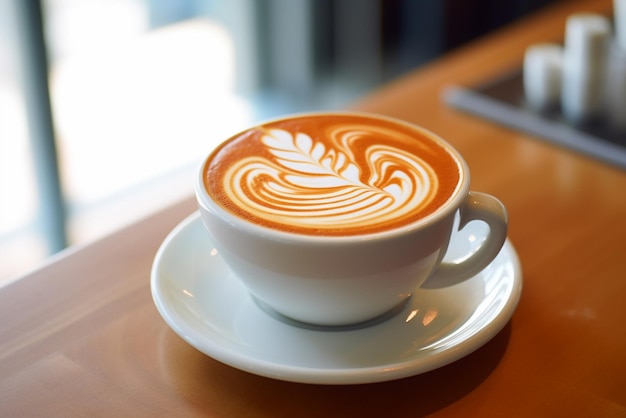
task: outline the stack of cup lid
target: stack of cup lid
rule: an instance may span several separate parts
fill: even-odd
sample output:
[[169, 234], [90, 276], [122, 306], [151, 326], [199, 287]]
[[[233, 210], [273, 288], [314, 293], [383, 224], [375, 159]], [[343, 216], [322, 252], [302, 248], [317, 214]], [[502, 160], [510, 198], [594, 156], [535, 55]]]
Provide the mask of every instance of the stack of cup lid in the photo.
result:
[[563, 58], [562, 110], [565, 117], [573, 123], [582, 123], [601, 119], [606, 103], [605, 84], [608, 59], [608, 48], [611, 31], [609, 20], [603, 16], [591, 14], [576, 14], [568, 18], [566, 26], [565, 46]]
[[607, 99], [608, 107], [608, 117], [612, 125], [621, 131], [626, 132], [626, 0], [614, 0], [615, 32], [615, 42], [612, 43], [609, 54], [610, 56], [608, 74], [608, 82], [609, 86]]
[[530, 46], [525, 53], [523, 71], [525, 96], [528, 106], [539, 113], [560, 107], [563, 115], [567, 121], [575, 125], [600, 121], [608, 123], [614, 128], [626, 131], [626, 0], [614, 0], [615, 16], [615, 37], [613, 36], [610, 19], [600, 15], [587, 13], [574, 14], [567, 19], [564, 47], [554, 44], [539, 44]]
[[560, 101], [561, 94], [563, 58], [563, 49], [560, 45], [549, 43], [544, 43], [531, 46], [526, 51], [524, 59], [523, 77], [524, 87], [527, 102], [532, 109], [541, 112], [550, 111], [557, 107]]
[[616, 44], [620, 47], [622, 51], [626, 51], [626, 0], [614, 0], [615, 31], [616, 35]]

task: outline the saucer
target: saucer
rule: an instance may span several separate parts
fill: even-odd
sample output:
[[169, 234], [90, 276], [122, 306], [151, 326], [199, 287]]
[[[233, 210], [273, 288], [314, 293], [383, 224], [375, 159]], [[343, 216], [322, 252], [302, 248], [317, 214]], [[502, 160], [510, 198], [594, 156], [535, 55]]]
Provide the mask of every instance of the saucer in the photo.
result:
[[[270, 315], [257, 304], [237, 278], [230, 271], [212, 244], [197, 212], [185, 220], [172, 231], [162, 244], [155, 258], [151, 275], [151, 287], [154, 303], [167, 324], [188, 343], [205, 354], [225, 364], [255, 374], [286, 381], [321, 384], [350, 384], [380, 382], [420, 374], [448, 364], [478, 349], [498, 333], [510, 319], [518, 303], [522, 286], [521, 268], [516, 252], [508, 240], [495, 260], [479, 274], [461, 284], [441, 289], [418, 289], [400, 311], [385, 321], [363, 328], [344, 330], [299, 327]], [[474, 240], [482, 225], [469, 223], [450, 246], [448, 254], [462, 254]]]

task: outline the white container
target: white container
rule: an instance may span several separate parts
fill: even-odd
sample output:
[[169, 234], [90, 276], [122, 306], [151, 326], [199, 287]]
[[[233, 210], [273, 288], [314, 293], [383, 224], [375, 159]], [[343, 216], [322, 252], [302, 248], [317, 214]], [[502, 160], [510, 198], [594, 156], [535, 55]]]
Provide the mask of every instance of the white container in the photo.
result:
[[607, 113], [608, 119], [611, 129], [626, 133], [626, 49], [623, 49], [615, 43], [611, 45], [607, 82]]
[[626, 51], [626, 0], [614, 0], [614, 12], [615, 32], [617, 47], [619, 47], [622, 51]]
[[563, 49], [560, 45], [549, 43], [543, 43], [534, 45], [528, 48], [525, 53], [523, 71], [523, 79], [525, 96], [528, 106], [534, 110], [540, 112], [546, 111], [557, 106], [561, 98], [562, 73], [563, 61]]
[[575, 14], [568, 18], [566, 28], [566, 35], [563, 64], [562, 107], [565, 117], [571, 122], [576, 124], [583, 123], [602, 117], [605, 110], [606, 99], [605, 82], [607, 71], [608, 48], [611, 32], [611, 26], [609, 20], [601, 15], [593, 14]]

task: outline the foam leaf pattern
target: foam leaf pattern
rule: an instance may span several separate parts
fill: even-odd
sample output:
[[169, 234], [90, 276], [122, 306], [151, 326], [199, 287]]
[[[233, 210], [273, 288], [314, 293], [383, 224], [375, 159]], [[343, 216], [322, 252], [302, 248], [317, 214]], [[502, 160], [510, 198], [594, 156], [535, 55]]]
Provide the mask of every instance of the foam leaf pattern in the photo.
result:
[[[359, 180], [360, 171], [356, 164], [350, 162], [344, 153], [333, 149], [327, 150], [323, 143], [319, 142], [314, 144], [311, 138], [303, 133], [296, 133], [295, 138], [287, 130], [273, 129], [263, 136], [262, 141], [276, 158], [276, 162], [295, 173], [288, 176], [289, 180], [295, 183], [305, 183], [311, 188], [315, 183], [327, 188], [331, 182], [335, 186], [348, 185], [368, 187]], [[323, 183], [319, 181], [319, 175], [328, 176]], [[336, 179], [331, 180], [332, 176]]]

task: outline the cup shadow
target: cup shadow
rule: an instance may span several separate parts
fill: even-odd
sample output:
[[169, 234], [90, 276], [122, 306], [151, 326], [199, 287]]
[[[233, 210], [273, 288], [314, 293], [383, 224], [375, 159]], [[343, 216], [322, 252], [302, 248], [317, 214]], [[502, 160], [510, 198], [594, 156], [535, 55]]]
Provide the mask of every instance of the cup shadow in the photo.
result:
[[481, 385], [498, 366], [505, 353], [509, 343], [512, 325], [510, 320], [501, 331], [483, 346], [467, 356], [441, 368], [416, 376], [387, 382], [357, 385], [317, 385], [293, 383], [271, 379], [247, 373], [215, 361], [187, 344], [172, 332], [170, 337], [162, 341], [160, 364], [167, 380], [189, 403], [194, 410], [215, 412], [216, 404], [231, 414], [239, 412], [243, 415], [276, 417], [337, 416], [347, 417], [358, 416], [404, 416], [419, 417], [431, 414], [459, 400]]

